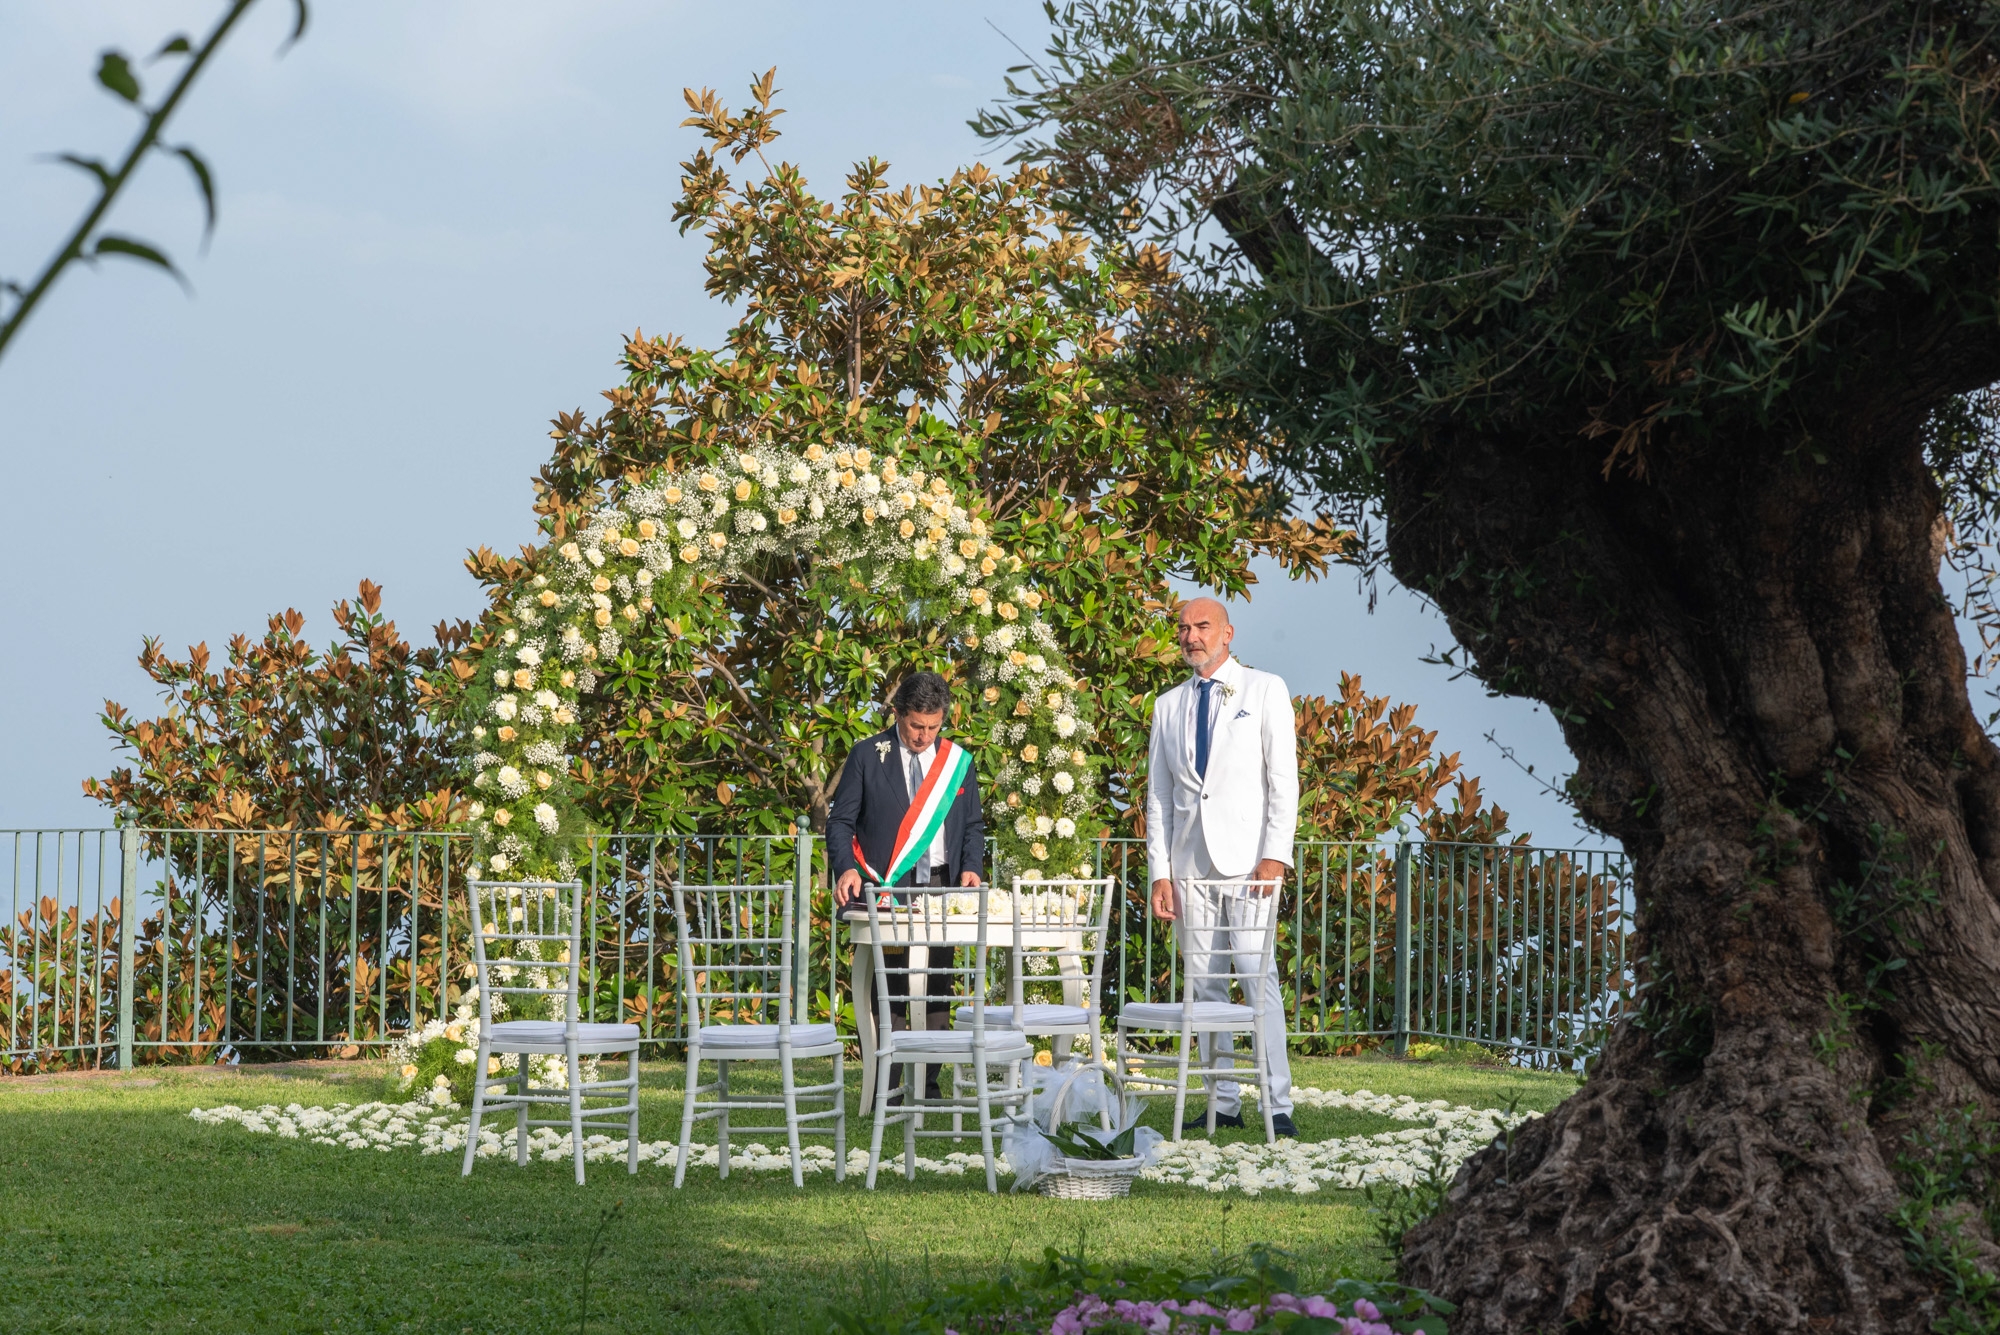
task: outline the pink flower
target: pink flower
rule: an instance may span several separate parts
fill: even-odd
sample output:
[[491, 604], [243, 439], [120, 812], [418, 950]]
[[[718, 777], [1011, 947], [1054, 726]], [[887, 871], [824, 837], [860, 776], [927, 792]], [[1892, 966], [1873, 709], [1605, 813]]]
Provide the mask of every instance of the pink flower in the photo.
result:
[[1381, 1313], [1378, 1307], [1369, 1300], [1363, 1298], [1356, 1301], [1354, 1305], [1354, 1315], [1370, 1322], [1380, 1321]]
[[1339, 1315], [1335, 1304], [1322, 1296], [1315, 1295], [1304, 1299], [1303, 1309], [1306, 1315], [1319, 1318], [1336, 1319]]
[[1227, 1313], [1226, 1324], [1229, 1331], [1250, 1331], [1258, 1322], [1258, 1309], [1232, 1309]]

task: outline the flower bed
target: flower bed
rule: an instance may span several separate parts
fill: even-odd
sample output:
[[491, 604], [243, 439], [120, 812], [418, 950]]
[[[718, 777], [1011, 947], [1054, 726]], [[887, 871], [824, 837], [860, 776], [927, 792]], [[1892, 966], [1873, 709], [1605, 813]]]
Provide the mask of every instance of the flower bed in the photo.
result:
[[1146, 1265], [1111, 1266], [1047, 1250], [1040, 1265], [949, 1286], [914, 1303], [880, 1302], [871, 1310], [837, 1313], [838, 1328], [850, 1335], [993, 1335], [1033, 1332], [1066, 1335], [1097, 1330], [1105, 1335], [1234, 1332], [1309, 1335], [1444, 1335], [1451, 1305], [1424, 1292], [1400, 1285], [1337, 1278], [1323, 1284], [1303, 1285], [1287, 1252], [1255, 1245], [1241, 1255], [1219, 1258], [1210, 1270], [1194, 1271]]
[[[1354, 1190], [1377, 1184], [1410, 1185], [1441, 1169], [1447, 1173], [1507, 1130], [1531, 1116], [1374, 1094], [1305, 1088], [1294, 1094], [1299, 1107], [1351, 1109], [1421, 1124], [1410, 1129], [1314, 1142], [1283, 1140], [1274, 1145], [1245, 1142], [1222, 1145], [1196, 1138], [1166, 1145], [1141, 1178], [1156, 1184], [1254, 1196], [1270, 1190], [1309, 1194], [1328, 1186]], [[235, 1124], [250, 1132], [354, 1150], [414, 1150], [424, 1155], [461, 1154], [469, 1120], [442, 1085], [411, 1102], [350, 1105], [194, 1109], [189, 1117], [205, 1125]], [[759, 1140], [732, 1145], [731, 1171], [791, 1172], [789, 1149]], [[516, 1148], [511, 1116], [501, 1115], [481, 1127], [479, 1157], [512, 1157]], [[985, 1168], [980, 1153], [952, 1152], [940, 1158], [918, 1156], [917, 1171], [953, 1177]], [[570, 1159], [569, 1135], [543, 1126], [530, 1133], [530, 1156], [552, 1161]], [[627, 1142], [597, 1133], [585, 1139], [586, 1161], [623, 1161]], [[808, 1174], [832, 1174], [836, 1157], [830, 1145], [815, 1143], [802, 1147], [802, 1168]], [[673, 1169], [679, 1160], [677, 1142], [662, 1140], [639, 1145], [640, 1162]], [[712, 1144], [692, 1147], [690, 1166], [720, 1167], [718, 1149]], [[846, 1159], [850, 1178], [866, 1173], [867, 1151], [852, 1147]], [[1001, 1155], [1001, 1172], [1012, 1172]]]

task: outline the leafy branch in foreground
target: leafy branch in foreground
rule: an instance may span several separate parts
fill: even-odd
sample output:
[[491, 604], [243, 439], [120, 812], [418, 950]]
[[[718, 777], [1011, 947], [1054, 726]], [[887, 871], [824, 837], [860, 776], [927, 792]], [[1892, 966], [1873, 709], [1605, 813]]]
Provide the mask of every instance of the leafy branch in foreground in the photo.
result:
[[[99, 196], [43, 271], [25, 287], [11, 280], [0, 280], [0, 296], [12, 295], [15, 305], [0, 324], [0, 357], [4, 355], [13, 337], [64, 270], [76, 261], [92, 264], [104, 256], [122, 256], [160, 267], [186, 286], [178, 269], [162, 251], [145, 241], [100, 230], [100, 224], [147, 154], [157, 151], [183, 160], [202, 195], [205, 212], [204, 243], [215, 227], [216, 205], [213, 175], [205, 160], [190, 145], [161, 142], [167, 123], [215, 51], [256, 0], [232, 0], [206, 39], [197, 46], [183, 33], [169, 38], [153, 56], [153, 61], [176, 55], [186, 62], [164, 99], [149, 109], [143, 102], [143, 88], [128, 56], [112, 48], [102, 52], [96, 78], [103, 87], [142, 113], [146, 117], [137, 137], [115, 169], [98, 159], [65, 152], [51, 158], [90, 174], [99, 184]], [[308, 14], [306, 0], [294, 0], [295, 21], [287, 46], [304, 35]]]

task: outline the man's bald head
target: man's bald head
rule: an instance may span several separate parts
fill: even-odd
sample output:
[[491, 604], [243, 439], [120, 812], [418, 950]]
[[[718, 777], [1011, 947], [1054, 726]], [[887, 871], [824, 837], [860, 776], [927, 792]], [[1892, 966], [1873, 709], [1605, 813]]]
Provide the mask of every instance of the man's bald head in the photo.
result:
[[1227, 660], [1234, 632], [1226, 607], [1218, 600], [1204, 596], [1187, 601], [1181, 608], [1178, 619], [1177, 640], [1184, 660], [1201, 676], [1209, 676]]

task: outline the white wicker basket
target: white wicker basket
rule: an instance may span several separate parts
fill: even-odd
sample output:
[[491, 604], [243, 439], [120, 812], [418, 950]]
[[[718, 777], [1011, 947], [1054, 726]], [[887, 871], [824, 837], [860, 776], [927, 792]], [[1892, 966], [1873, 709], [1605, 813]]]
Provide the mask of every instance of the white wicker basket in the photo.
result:
[[1144, 1160], [1139, 1157], [1111, 1160], [1092, 1160], [1063, 1157], [1061, 1170], [1042, 1174], [1034, 1183], [1042, 1195], [1066, 1199], [1093, 1200], [1113, 1199], [1127, 1196], [1132, 1182], [1144, 1168]]

